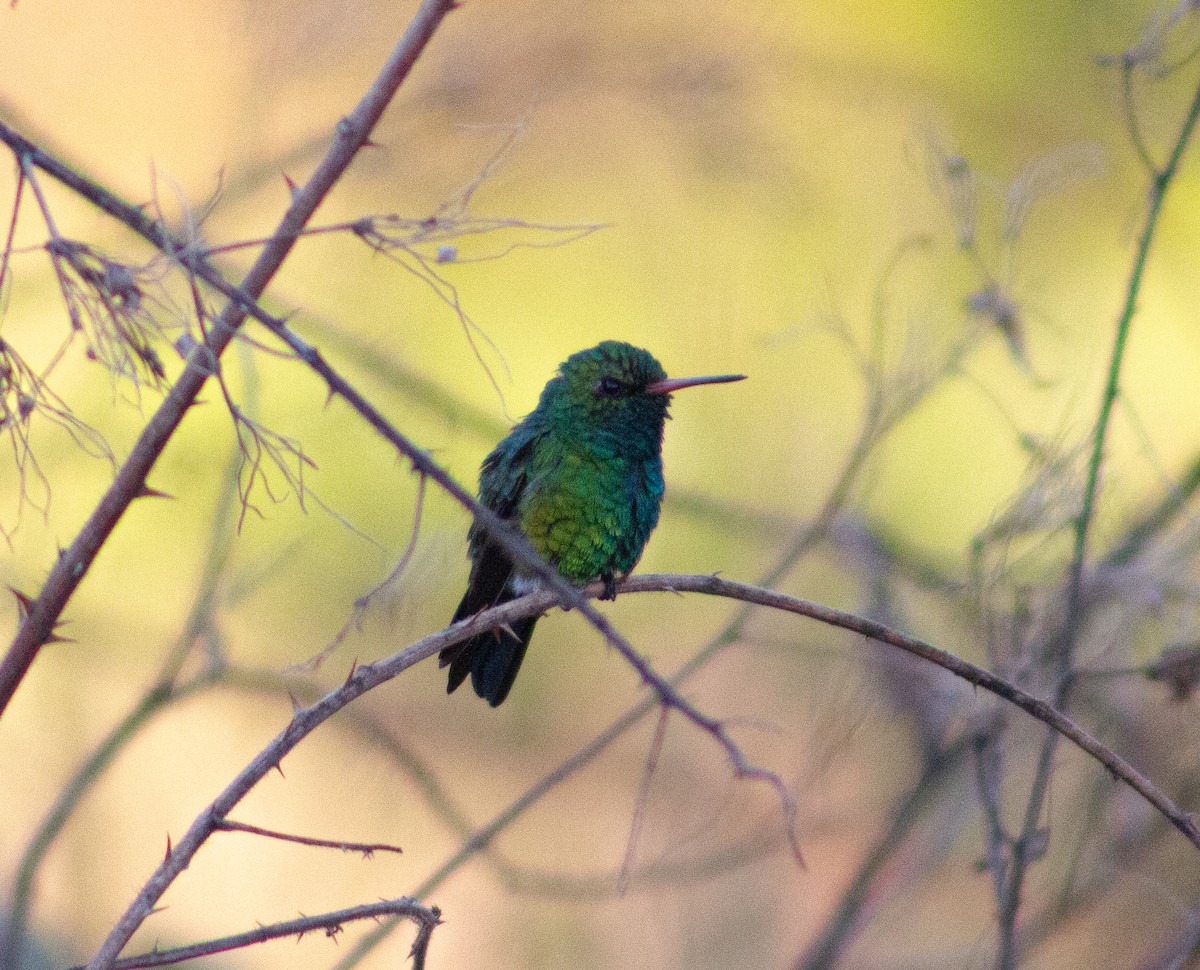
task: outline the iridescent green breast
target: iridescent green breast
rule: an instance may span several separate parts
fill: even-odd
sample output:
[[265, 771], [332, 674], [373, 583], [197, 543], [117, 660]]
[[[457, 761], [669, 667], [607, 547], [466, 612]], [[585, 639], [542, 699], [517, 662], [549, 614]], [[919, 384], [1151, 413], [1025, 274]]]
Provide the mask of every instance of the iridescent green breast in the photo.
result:
[[544, 442], [535, 459], [517, 513], [521, 527], [537, 550], [573, 582], [583, 584], [601, 577], [625, 575], [634, 568], [657, 522], [663, 487], [659, 456], [632, 458], [606, 448], [596, 449], [586, 442]]

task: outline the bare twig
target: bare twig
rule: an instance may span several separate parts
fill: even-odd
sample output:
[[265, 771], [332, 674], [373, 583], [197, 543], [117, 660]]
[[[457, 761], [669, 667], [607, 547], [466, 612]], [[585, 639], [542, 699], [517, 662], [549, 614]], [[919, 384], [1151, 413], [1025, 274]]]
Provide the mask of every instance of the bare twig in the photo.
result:
[[[438, 907], [426, 907], [411, 899], [399, 898], [258, 927], [254, 930], [174, 949], [151, 952], [143, 955], [117, 960], [112, 964], [114, 970], [139, 970], [176, 964], [184, 961], [226, 952], [294, 935], [298, 939], [319, 931], [331, 939], [342, 932], [343, 924], [363, 919], [378, 920], [385, 917], [397, 917], [411, 920], [417, 924], [418, 932], [412, 949], [413, 969], [423, 968], [432, 931], [441, 922]], [[81, 966], [70, 970], [84, 970]]]
[[223, 477], [222, 488], [216, 504], [210, 544], [191, 610], [151, 687], [82, 762], [79, 768], [61, 787], [59, 795], [35, 831], [19, 860], [4, 931], [0, 935], [0, 970], [18, 970], [22, 956], [22, 945], [34, 900], [37, 874], [47, 854], [84, 798], [139, 733], [152, 720], [174, 704], [216, 685], [223, 671], [211, 663], [196, 676], [179, 683], [179, 674], [198, 642], [214, 637], [214, 617], [218, 604], [221, 577], [228, 562], [229, 534], [228, 521], [237, 496], [236, 458]]
[[3, 249], [0, 253], [0, 313], [5, 307], [6, 284], [10, 282], [9, 268], [25, 185], [25, 171], [19, 160], [16, 167], [17, 178], [9, 224]]
[[[294, 194], [290, 205], [270, 243], [265, 246], [239, 288], [225, 284], [223, 292], [240, 289], [240, 295], [226, 306], [205, 345], [193, 352], [183, 372], [143, 432], [108, 491], [69, 548], [56, 561], [47, 580], [0, 665], [0, 709], [2, 713], [104, 542], [133, 500], [142, 492], [147, 476], [210, 375], [212, 360], [224, 350], [247, 314], [246, 303], [261, 295], [294, 245], [301, 230], [360, 149], [369, 141], [370, 133], [444, 17], [454, 8], [454, 0], [425, 0], [403, 38], [397, 44], [383, 70], [351, 114], [339, 121], [333, 145], [306, 185]], [[37, 166], [131, 226], [172, 256], [183, 261], [187, 246], [170, 236], [162, 226], [138, 212], [129, 222], [131, 206], [99, 189], [0, 123], [0, 136], [26, 165]], [[115, 954], [99, 959], [102, 966]], [[203, 279], [220, 275], [212, 271]]]
[[388, 844], [376, 843], [362, 843], [340, 840], [329, 840], [290, 834], [227, 819], [221, 819], [214, 823], [216, 831], [241, 832], [312, 847], [333, 848], [345, 852], [361, 853], [365, 858], [369, 858], [377, 851], [383, 852], [402, 853], [403, 849]]
[[1115, 777], [1125, 782], [1161, 813], [1196, 847], [1200, 849], [1200, 828], [1190, 814], [1180, 809], [1157, 787], [1131, 765], [1057, 709], [994, 674], [939, 648], [868, 619], [757, 587], [747, 586], [717, 577], [633, 576], [618, 588], [624, 592], [638, 592], [648, 588], [662, 588], [730, 597], [809, 617], [823, 623], [851, 631], [908, 652], [940, 667], [977, 687], [983, 688], [1020, 708], [1096, 759]]
[[1163, 532], [1186, 508], [1188, 503], [1200, 488], [1200, 456], [1196, 456], [1192, 461], [1178, 483], [1152, 508], [1129, 529], [1124, 539], [1103, 558], [1104, 565], [1119, 567], [1128, 565], [1144, 550], [1150, 541]]
[[306, 661], [289, 666], [285, 672], [315, 671], [332, 655], [351, 632], [359, 627], [374, 598], [394, 585], [407, 567], [416, 550], [423, 513], [427, 479], [423, 473], [419, 477], [413, 516], [413, 523], [408, 544], [391, 572], [370, 591], [356, 599], [350, 615], [330, 643], [317, 654]]
[[[1153, 168], [1146, 215], [1126, 289], [1123, 306], [1117, 322], [1106, 382], [1101, 398], [1081, 508], [1076, 524], [1068, 596], [1068, 614], [1077, 615], [1080, 607], [1088, 539], [1099, 491], [1100, 468], [1103, 460], [1113, 405], [1119, 392], [1121, 370], [1149, 256], [1166, 196], [1172, 184], [1200, 116], [1200, 86], [1198, 86], [1166, 163], [1160, 168]], [[1062, 652], [1069, 664], [1071, 643], [1063, 644]]]
[[641, 783], [633, 806], [632, 821], [625, 854], [618, 878], [617, 887], [618, 894], [624, 895], [630, 886], [637, 847], [648, 806], [650, 787], [654, 777], [665, 741], [668, 711], [665, 707], [660, 709], [659, 715], [646, 760]]
[[[185, 835], [175, 844], [138, 895], [119, 924], [123, 934], [131, 934], [153, 912], [158, 900], [241, 799], [313, 730], [352, 701], [438, 651], [482, 632], [544, 611], [558, 603], [554, 592], [540, 591], [487, 610], [417, 642], [388, 658], [355, 668], [343, 685], [313, 704], [297, 710], [289, 723], [194, 821]], [[727, 597], [804, 616], [901, 648], [1009, 701], [1062, 734], [1145, 798], [1200, 849], [1200, 831], [1193, 820], [1130, 764], [1059, 711], [999, 677], [934, 646], [870, 620], [772, 591], [710, 576], [648, 575], [631, 577], [619, 586], [619, 592], [690, 592]], [[462, 851], [479, 851], [504, 824], [475, 834]], [[576, 759], [570, 760], [543, 783], [551, 788], [555, 777], [572, 774]], [[579, 593], [593, 598], [603, 592], [603, 584], [593, 584]], [[615, 722], [610, 731], [623, 732], [627, 718]], [[512, 810], [518, 812], [541, 794], [536, 793]], [[585, 761], [589, 755], [582, 751], [577, 758]]]
[[[766, 782], [776, 790], [785, 817], [792, 818], [796, 810], [790, 793], [779, 777], [748, 762], [721, 722], [698, 711], [653, 670], [597, 609], [535, 551], [531, 543], [515, 528], [475, 501], [474, 497], [394, 427], [364, 396], [326, 362], [320, 352], [300, 339], [284, 323], [261, 310], [253, 301], [279, 264], [270, 265], [273, 252], [281, 261], [303, 224], [292, 216], [296, 201], [278, 230], [287, 243], [266, 247], [241, 288], [233, 288], [203, 260], [188, 259], [187, 266], [231, 298], [231, 302], [203, 345], [194, 352], [187, 368], [135, 448], [107, 495], [71, 548], [59, 560], [0, 666], [0, 713], [49, 633], [40, 632], [49, 614], [61, 612], [81, 576], [129, 502], [125, 479], [136, 475], [140, 492], [144, 477], [213, 368], [212, 363], [247, 313], [262, 322], [326, 382], [331, 394], [341, 397], [410, 461], [417, 471], [433, 480], [473, 514], [498, 544], [530, 569], [557, 597], [558, 602], [576, 609], [617, 649], [655, 691], [663, 705], [676, 711], [712, 737], [725, 752], [738, 777]], [[157, 224], [143, 226], [139, 218], [123, 212], [122, 220], [181, 259], [180, 252]], [[339, 154], [337, 143], [309, 185], [324, 184], [329, 158]], [[98, 195], [111, 207], [121, 212], [120, 204]], [[0, 123], [0, 139], [11, 140]], [[792, 844], [795, 857], [802, 858], [798, 844]], [[67, 571], [62, 565], [69, 560], [76, 565]], [[307, 187], [295, 199], [312, 194]], [[163, 417], [164, 427], [157, 426], [157, 417]]]
[[795, 964], [796, 970], [825, 970], [835, 966], [861, 925], [862, 915], [874, 888], [889, 862], [903, 846], [926, 808], [942, 796], [942, 790], [948, 781], [956, 776], [963, 755], [969, 748], [970, 738], [964, 738], [934, 753], [929, 759], [917, 783], [902, 800], [892, 814], [892, 820], [884, 834], [866, 856], [822, 929]]

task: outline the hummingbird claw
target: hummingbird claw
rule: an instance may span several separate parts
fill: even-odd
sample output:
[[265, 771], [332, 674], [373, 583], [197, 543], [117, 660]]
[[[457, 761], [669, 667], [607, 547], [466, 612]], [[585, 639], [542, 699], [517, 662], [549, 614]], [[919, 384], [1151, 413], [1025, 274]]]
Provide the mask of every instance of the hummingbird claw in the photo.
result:
[[611, 600], [615, 601], [617, 595], [616, 584], [616, 577], [612, 574], [607, 574], [601, 577], [604, 587], [600, 597], [603, 600]]

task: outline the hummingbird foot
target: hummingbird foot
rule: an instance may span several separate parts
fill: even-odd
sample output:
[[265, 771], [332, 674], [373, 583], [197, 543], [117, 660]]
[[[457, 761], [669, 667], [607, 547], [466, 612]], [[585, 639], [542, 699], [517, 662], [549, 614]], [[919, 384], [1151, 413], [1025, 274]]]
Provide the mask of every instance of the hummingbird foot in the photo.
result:
[[600, 596], [601, 600], [615, 600], [617, 595], [617, 588], [616, 590], [617, 581], [615, 575], [610, 572], [601, 576], [603, 584], [603, 590]]

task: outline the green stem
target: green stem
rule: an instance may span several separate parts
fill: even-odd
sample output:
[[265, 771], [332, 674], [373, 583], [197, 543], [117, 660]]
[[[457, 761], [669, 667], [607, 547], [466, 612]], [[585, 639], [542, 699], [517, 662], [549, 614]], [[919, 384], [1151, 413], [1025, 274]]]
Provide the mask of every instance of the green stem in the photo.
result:
[[[1120, 375], [1152, 245], [1167, 194], [1200, 116], [1200, 90], [1198, 86], [1166, 164], [1152, 174], [1146, 218], [1139, 240], [1115, 334], [1106, 382], [1101, 398], [1080, 512], [1075, 522], [1073, 554], [1069, 573], [1067, 610], [1061, 637], [1056, 637], [1051, 654], [1058, 675], [1052, 703], [1056, 709], [1066, 711], [1074, 679], [1070, 675], [1083, 609], [1083, 583], [1089, 535], [1099, 495], [1099, 479], [1113, 407], [1120, 390]], [[1059, 734], [1048, 728], [1041, 749], [1021, 832], [1014, 843], [1011, 868], [999, 901], [999, 948], [996, 970], [1013, 970], [1017, 962], [1016, 922], [1027, 868], [1033, 860], [1026, 849], [1035, 843], [1053, 769]]]
[[1121, 370], [1151, 248], [1167, 192], [1172, 184], [1181, 160], [1200, 117], [1200, 87], [1198, 87], [1167, 163], [1153, 175], [1147, 213], [1126, 291], [1126, 298], [1117, 325], [1106, 383], [1102, 395], [1081, 509], [1076, 522], [1069, 591], [1068, 632], [1059, 661], [1061, 670], [1069, 666], [1075, 633], [1074, 626], [1082, 595], [1082, 579], [1086, 560], [1088, 536], [1095, 513], [1099, 490], [1099, 477], [1113, 406], [1119, 393]]

